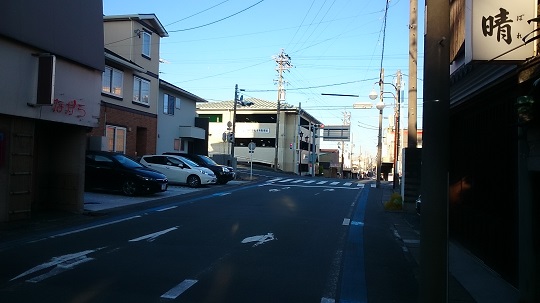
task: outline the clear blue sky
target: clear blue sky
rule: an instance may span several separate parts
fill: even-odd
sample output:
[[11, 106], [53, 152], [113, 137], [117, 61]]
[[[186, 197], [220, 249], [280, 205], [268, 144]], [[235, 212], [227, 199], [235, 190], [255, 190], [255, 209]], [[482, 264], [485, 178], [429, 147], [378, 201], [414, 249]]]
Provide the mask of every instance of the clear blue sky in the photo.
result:
[[[244, 97], [253, 97], [271, 101], [277, 101], [276, 64], [272, 57], [278, 55], [282, 49], [290, 56], [293, 68], [283, 75], [288, 84], [285, 102], [297, 106], [301, 103], [302, 108], [327, 125], [342, 125], [343, 114], [346, 110], [351, 113], [351, 127], [355, 154], [367, 152], [376, 155], [378, 113], [377, 109], [352, 109], [352, 103], [370, 101], [368, 95], [372, 89], [379, 89], [374, 83], [378, 81], [381, 64], [385, 71], [385, 82], [394, 82], [397, 69], [402, 71], [405, 92], [408, 84], [409, 22], [409, 0], [392, 0], [387, 13], [385, 34], [383, 36], [386, 0], [218, 0], [196, 1], [161, 0], [150, 1], [130, 0], [103, 0], [104, 15], [115, 15], [145, 13], [154, 13], [169, 32], [169, 37], [162, 39], [160, 57], [167, 62], [160, 65], [161, 78], [210, 101], [233, 100], [235, 83], [245, 90]], [[424, 1], [419, 1], [418, 52], [418, 124], [420, 128], [422, 118], [423, 16]], [[407, 93], [402, 108], [402, 126], [407, 126]], [[389, 117], [393, 110], [393, 99], [388, 95], [385, 117]], [[355, 94], [359, 98], [324, 96], [320, 93]], [[336, 142], [323, 143], [323, 148], [336, 148]], [[386, 86], [384, 91], [393, 90], [392, 86]]]

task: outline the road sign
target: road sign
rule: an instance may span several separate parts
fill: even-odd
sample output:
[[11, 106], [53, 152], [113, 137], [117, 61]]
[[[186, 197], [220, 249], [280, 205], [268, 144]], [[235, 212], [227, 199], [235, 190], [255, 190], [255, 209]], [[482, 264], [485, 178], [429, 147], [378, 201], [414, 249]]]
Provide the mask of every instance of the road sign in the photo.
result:
[[250, 142], [248, 145], [249, 152], [250, 151], [254, 151], [256, 147], [256, 144], [254, 142]]
[[369, 102], [365, 102], [361, 103], [354, 103], [353, 106], [354, 109], [369, 109], [373, 108], [373, 104]]

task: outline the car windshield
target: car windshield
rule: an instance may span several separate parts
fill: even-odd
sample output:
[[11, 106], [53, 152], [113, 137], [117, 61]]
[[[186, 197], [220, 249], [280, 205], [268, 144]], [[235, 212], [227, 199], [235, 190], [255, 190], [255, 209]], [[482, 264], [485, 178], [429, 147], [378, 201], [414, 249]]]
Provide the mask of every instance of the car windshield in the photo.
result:
[[191, 167], [199, 167], [201, 166], [191, 160], [183, 157], [179, 156], [183, 162]]
[[145, 167], [141, 164], [123, 155], [119, 154], [115, 155], [113, 155], [113, 158], [117, 160], [121, 165], [127, 168], [143, 168]]
[[209, 165], [215, 166], [218, 165], [215, 161], [210, 158], [206, 156], [201, 155], [199, 156], [202, 160], [202, 161]]

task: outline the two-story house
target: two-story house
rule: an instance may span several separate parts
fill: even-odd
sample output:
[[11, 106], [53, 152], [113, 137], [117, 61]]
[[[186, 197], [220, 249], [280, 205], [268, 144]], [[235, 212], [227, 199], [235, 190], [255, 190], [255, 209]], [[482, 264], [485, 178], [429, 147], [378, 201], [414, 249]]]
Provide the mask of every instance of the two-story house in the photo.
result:
[[170, 83], [160, 79], [160, 86], [159, 99], [163, 101], [158, 103], [158, 126], [157, 153], [171, 152], [192, 153], [208, 155], [208, 131], [209, 123], [208, 119], [197, 117], [196, 108], [197, 102], [207, 103], [207, 100], [201, 98]]
[[159, 55], [160, 39], [169, 35], [155, 14], [134, 14], [132, 15], [104, 16], [103, 21], [106, 64], [102, 79], [100, 117], [98, 127], [94, 128], [89, 135], [89, 148], [120, 152], [133, 157], [156, 152], [158, 103], [160, 103], [159, 92]]
[[3, 13], [0, 19], [0, 68], [2, 72], [0, 88], [0, 221], [8, 221], [30, 217], [35, 210], [58, 209], [76, 212], [83, 210], [84, 180], [84, 161], [86, 132], [98, 124], [101, 76], [104, 68], [102, 2], [82, 0], [55, 2], [35, 0], [7, 0], [2, 3]]

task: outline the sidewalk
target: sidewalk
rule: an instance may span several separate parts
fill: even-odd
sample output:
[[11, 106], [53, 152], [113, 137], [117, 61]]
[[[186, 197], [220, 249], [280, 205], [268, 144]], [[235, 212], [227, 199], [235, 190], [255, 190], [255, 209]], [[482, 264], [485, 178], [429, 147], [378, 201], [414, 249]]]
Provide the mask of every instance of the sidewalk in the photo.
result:
[[[518, 302], [518, 291], [494, 272], [486, 266], [477, 258], [457, 243], [450, 240], [449, 245], [449, 255], [448, 302], [456, 303], [461, 302], [477, 302], [481, 303], [486, 302]], [[421, 220], [421, 216], [417, 214], [413, 203], [405, 203], [403, 211], [385, 211], [393, 226], [393, 233], [396, 238], [401, 244], [406, 257], [416, 266], [418, 274], [420, 262]], [[394, 191], [390, 182], [389, 184], [381, 184], [382, 195], [381, 198], [381, 207], [383, 207], [384, 202], [388, 201]]]

